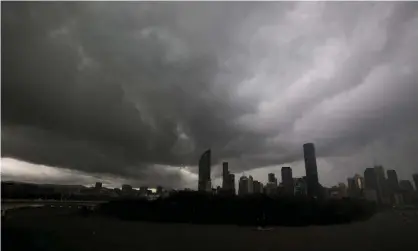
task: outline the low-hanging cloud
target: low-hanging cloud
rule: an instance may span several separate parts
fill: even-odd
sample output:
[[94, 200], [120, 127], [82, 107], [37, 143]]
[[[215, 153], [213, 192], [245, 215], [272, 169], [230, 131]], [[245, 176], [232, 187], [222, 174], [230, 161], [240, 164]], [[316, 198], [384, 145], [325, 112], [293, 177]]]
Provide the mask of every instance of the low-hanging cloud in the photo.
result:
[[[332, 177], [332, 170], [339, 170], [344, 165], [344, 172], [338, 171], [334, 178], [360, 171], [371, 157], [392, 168], [401, 168], [405, 176], [418, 168], [406, 147], [418, 147], [416, 134], [418, 126], [418, 50], [418, 5], [413, 3], [141, 3], [2, 3], [2, 156], [90, 173], [105, 173], [152, 183], [167, 182], [177, 187], [194, 180], [195, 166], [200, 154], [209, 147], [213, 152], [214, 164], [227, 159], [236, 172], [301, 161], [303, 142], [316, 143], [318, 156], [334, 167], [326, 177]], [[170, 167], [190, 166], [190, 175], [170, 174]], [[340, 158], [355, 158], [348, 162]]]

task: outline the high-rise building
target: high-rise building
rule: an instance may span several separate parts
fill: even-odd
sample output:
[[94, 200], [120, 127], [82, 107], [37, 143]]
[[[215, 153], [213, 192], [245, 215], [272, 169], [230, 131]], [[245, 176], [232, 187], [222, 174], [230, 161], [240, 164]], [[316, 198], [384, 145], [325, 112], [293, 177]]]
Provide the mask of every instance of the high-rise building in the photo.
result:
[[223, 162], [222, 165], [223, 174], [222, 187], [225, 190], [230, 190], [230, 182], [229, 177], [228, 162]]
[[142, 196], [146, 196], [151, 192], [148, 188], [148, 186], [141, 186], [139, 190], [139, 194]]
[[307, 188], [308, 196], [313, 197], [318, 197], [319, 195], [319, 188], [320, 190], [318, 175], [317, 167], [316, 158], [315, 148], [313, 143], [307, 143], [303, 145], [306, 175], [307, 181]]
[[261, 194], [263, 191], [263, 184], [260, 182], [256, 180], [254, 180], [253, 185], [254, 194]]
[[348, 188], [347, 191], [349, 196], [352, 197], [361, 197], [363, 193], [364, 185], [364, 178], [359, 175], [360, 174], [355, 174], [354, 177], [350, 178], [347, 179]]
[[236, 194], [235, 183], [235, 175], [231, 173], [230, 172], [229, 177], [230, 191], [232, 194]]
[[277, 178], [276, 180], [275, 175], [274, 173], [269, 173], [268, 176], [268, 182], [272, 182], [273, 183], [277, 182]]
[[96, 182], [95, 187], [98, 191], [99, 190], [102, 188], [102, 182]]
[[373, 168], [366, 168], [364, 175], [365, 175], [365, 188], [368, 190], [374, 190], [376, 193], [377, 200], [379, 203], [388, 204], [390, 201], [390, 196], [388, 185], [388, 183], [385, 176], [384, 168], [381, 166], [376, 166]]
[[418, 191], [418, 173], [412, 175], [413, 177], [413, 178], [415, 185], [415, 190]]
[[355, 197], [357, 188], [356, 186], [355, 179], [353, 178], [347, 178], [348, 192], [351, 197]]
[[241, 195], [247, 195], [248, 193], [248, 184], [249, 180], [246, 176], [242, 176], [241, 178], [240, 176], [239, 185], [239, 189], [238, 194]]
[[378, 191], [379, 191], [378, 184], [378, 182], [376, 172], [374, 168], [366, 168], [364, 172], [365, 189], [364, 194], [365, 198], [368, 200], [379, 202], [381, 201], [380, 198]]
[[410, 180], [400, 180], [399, 182], [399, 186], [401, 190], [405, 191], [410, 192], [414, 191], [414, 189]]
[[275, 196], [277, 193], [277, 184], [273, 182], [269, 182], [265, 185], [264, 190], [265, 188], [265, 194], [269, 196]]
[[307, 190], [306, 179], [302, 178], [294, 178], [294, 194], [299, 196], [303, 196], [307, 195]]
[[253, 194], [254, 192], [253, 183], [254, 181], [252, 176], [250, 175], [248, 178], [248, 192], [249, 194]]
[[347, 192], [347, 185], [346, 187], [345, 183], [340, 183], [339, 182], [338, 187], [339, 194], [342, 198], [347, 197], [348, 193]]
[[160, 195], [163, 193], [163, 187], [161, 186], [157, 186], [156, 191], [157, 194]]
[[397, 174], [395, 170], [387, 170], [388, 184], [389, 189], [391, 194], [396, 193], [399, 189], [399, 185], [398, 178]]
[[211, 180], [210, 176], [211, 172], [211, 151], [212, 150], [208, 149], [202, 155], [199, 161], [199, 173], [198, 190], [201, 191], [211, 192], [212, 188], [211, 187]]
[[406, 204], [412, 204], [414, 200], [414, 189], [410, 180], [400, 180], [399, 183], [400, 190], [403, 198], [403, 202]]
[[383, 166], [379, 165], [381, 166], [376, 166], [374, 167], [376, 176], [377, 176], [378, 191], [378, 195], [381, 202], [381, 203], [385, 204], [389, 204], [390, 202], [390, 191]]
[[354, 180], [357, 188], [361, 190], [365, 188], [364, 187], [365, 185], [364, 186], [365, 181], [364, 183], [364, 178], [358, 174], [355, 174], [354, 176]]
[[127, 184], [123, 184], [122, 187], [122, 192], [127, 193], [132, 191], [132, 186]]
[[282, 179], [282, 183], [284, 188], [284, 193], [287, 195], [293, 195], [294, 193], [294, 185], [292, 173], [292, 169], [289, 167], [282, 167], [281, 172]]
[[369, 190], [373, 190], [377, 191], [378, 189], [378, 184], [377, 177], [375, 173], [375, 169], [373, 168], [366, 168], [364, 172], [365, 188]]

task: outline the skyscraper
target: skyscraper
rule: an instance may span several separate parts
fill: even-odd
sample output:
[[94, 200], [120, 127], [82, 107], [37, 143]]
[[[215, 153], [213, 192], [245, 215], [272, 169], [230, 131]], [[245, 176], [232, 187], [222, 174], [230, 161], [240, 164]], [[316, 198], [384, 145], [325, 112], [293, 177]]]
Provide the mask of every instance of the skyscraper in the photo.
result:
[[122, 192], [127, 193], [133, 192], [132, 191], [132, 186], [127, 184], [123, 184], [122, 187]]
[[366, 168], [364, 172], [365, 186], [366, 189], [371, 190], [375, 190], [377, 193], [378, 187], [377, 177], [375, 173], [375, 169], [373, 168]]
[[198, 189], [199, 191], [203, 191], [210, 192], [211, 190], [211, 181], [210, 177], [211, 169], [211, 151], [212, 150], [208, 149], [202, 155], [199, 161], [199, 174]]
[[399, 183], [400, 191], [401, 191], [404, 203], [408, 204], [412, 204], [413, 200], [413, 197], [414, 189], [410, 180], [400, 180]]
[[381, 203], [387, 204], [390, 203], [390, 191], [383, 166], [379, 165], [381, 166], [376, 166], [374, 167], [377, 180], [378, 190], [377, 188], [378, 193], [377, 193], [380, 198], [379, 198]]
[[231, 173], [229, 175], [229, 181], [230, 189], [229, 191], [233, 194], [235, 195], [236, 194], [235, 183], [235, 175]]
[[228, 166], [228, 162], [223, 162], [222, 165], [223, 169], [222, 167], [223, 173], [222, 187], [224, 190], [228, 190], [230, 189], [229, 174]]
[[388, 184], [389, 190], [390, 188], [390, 193], [392, 194], [398, 191], [399, 189], [399, 184], [397, 174], [395, 170], [387, 170]]
[[355, 174], [353, 178], [349, 178], [347, 179], [348, 183], [348, 195], [352, 197], [360, 197], [364, 188], [364, 178], [359, 175], [360, 174]]
[[246, 176], [242, 176], [241, 178], [240, 176], [239, 185], [239, 189], [238, 194], [241, 195], [247, 195], [248, 193], [248, 184], [249, 180]]
[[295, 178], [294, 181], [294, 191], [295, 195], [302, 196], [303, 196], [307, 194], [306, 179], [304, 178]]
[[401, 190], [409, 192], [413, 192], [414, 190], [414, 189], [411, 182], [409, 181], [411, 180], [400, 180], [399, 185]]
[[307, 188], [308, 196], [314, 197], [318, 197], [319, 195], [319, 183], [318, 176], [316, 159], [315, 148], [313, 143], [307, 143], [303, 145], [303, 146], [305, 165], [306, 174], [307, 180]]
[[355, 174], [354, 176], [354, 180], [357, 187], [357, 188], [361, 190], [364, 189], [364, 178], [358, 174]]
[[293, 195], [294, 193], [294, 186], [292, 174], [292, 169], [289, 167], [282, 167], [281, 172], [282, 179], [282, 183], [283, 185], [285, 194], [289, 195]]
[[411, 175], [413, 176], [413, 178], [415, 185], [415, 190], [418, 191], [418, 173], [416, 174]]
[[102, 187], [102, 182], [96, 182], [95, 187], [96, 190], [100, 190]]
[[254, 180], [253, 185], [253, 190], [255, 191], [252, 191], [256, 194], [261, 194], [263, 191], [263, 184], [260, 182], [256, 180]]
[[347, 185], [346, 187], [345, 183], [339, 183], [338, 186], [338, 191], [341, 198], [347, 197]]
[[248, 193], [250, 194], [254, 193], [254, 189], [253, 184], [254, 181], [252, 176], [250, 175], [248, 178]]
[[276, 177], [275, 179], [275, 174], [273, 173], [269, 173], [268, 176], [268, 182], [272, 182], [273, 183], [277, 182]]

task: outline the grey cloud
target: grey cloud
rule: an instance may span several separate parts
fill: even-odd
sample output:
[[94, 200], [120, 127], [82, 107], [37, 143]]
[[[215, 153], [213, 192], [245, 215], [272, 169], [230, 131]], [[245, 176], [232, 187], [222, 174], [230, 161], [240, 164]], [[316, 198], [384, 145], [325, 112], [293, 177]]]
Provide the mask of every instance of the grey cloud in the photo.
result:
[[[96, 173], [108, 173], [151, 183], [164, 182], [178, 187], [194, 180], [170, 171], [170, 166], [195, 166], [200, 153], [209, 148], [213, 149], [214, 164], [227, 159], [237, 171], [299, 161], [302, 155], [301, 144], [311, 140], [317, 145], [319, 157], [328, 158], [344, 155], [353, 156], [374, 142], [399, 131], [413, 134], [417, 127], [418, 55], [415, 46], [418, 42], [416, 28], [418, 24], [417, 4], [413, 3], [95, 3], [2, 3], [2, 155], [42, 164]], [[404, 166], [410, 166], [413, 160], [405, 157]]]

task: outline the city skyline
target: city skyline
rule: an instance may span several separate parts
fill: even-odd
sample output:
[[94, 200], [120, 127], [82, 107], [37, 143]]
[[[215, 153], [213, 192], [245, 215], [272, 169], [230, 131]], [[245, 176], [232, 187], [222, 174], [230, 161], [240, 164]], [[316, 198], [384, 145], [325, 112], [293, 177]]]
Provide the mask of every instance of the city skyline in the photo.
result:
[[265, 174], [274, 172], [279, 179], [281, 166], [291, 166], [294, 177], [301, 177], [305, 170], [301, 144], [315, 142], [319, 182], [327, 186], [343, 181], [367, 167], [378, 165], [397, 170], [399, 180], [410, 179], [418, 170], [414, 148], [418, 149], [418, 55], [416, 51], [418, 18], [415, 3], [380, 2], [372, 3], [284, 2], [242, 3], [237, 2], [167, 3], [128, 2], [124, 3], [68, 2], [3, 2], [2, 7], [2, 83], [1, 148], [2, 179], [51, 183], [94, 184], [97, 180], [110, 185], [131, 184], [135, 186], [165, 184], [168, 188], [197, 187], [199, 156], [207, 149], [212, 148], [212, 186], [221, 185], [222, 161], [227, 161], [236, 181], [243, 172], [257, 180], [265, 182]]
[[[18, 179], [22, 176], [18, 176], [15, 178], [6, 178], [1, 180], [41, 184], [48, 184], [81, 185], [89, 187], [94, 186], [97, 182], [101, 182], [105, 186], [111, 188], [118, 188], [125, 184], [134, 184], [133, 187], [139, 188], [144, 185], [150, 185], [149, 183], [145, 182], [138, 183], [127, 180], [121, 180], [116, 183], [110, 183], [93, 177], [88, 179], [88, 182], [79, 182], [72, 180], [60, 181], [56, 182], [47, 180], [39, 179], [34, 180], [32, 179], [24, 180], [26, 179]], [[297, 174], [292, 177], [299, 178], [305, 176], [305, 166], [296, 168], [296, 169], [288, 164], [278, 165], [273, 169], [269, 169], [263, 172], [259, 169], [256, 174], [247, 171], [241, 172], [234, 172], [234, 168], [229, 168], [229, 173], [235, 177], [235, 187], [237, 188], [239, 184], [239, 178], [245, 174], [253, 176], [257, 180], [265, 184], [268, 182], [268, 174], [273, 173], [279, 183], [282, 182], [281, 175], [281, 169], [284, 167], [290, 167], [293, 171], [298, 170]], [[333, 180], [325, 184], [326, 187], [331, 187], [341, 182], [343, 182], [348, 185], [347, 179], [355, 175], [361, 175], [364, 179], [363, 171], [368, 168], [373, 168], [373, 165], [369, 165], [358, 172], [353, 172], [346, 177], [339, 180]], [[191, 181], [191, 185], [176, 187], [166, 186], [167, 188], [180, 189], [193, 189], [198, 190], [198, 175], [196, 174], [195, 179]], [[222, 175], [218, 176], [213, 176], [211, 173], [211, 183], [213, 188], [218, 186], [222, 187]], [[411, 174], [403, 176], [397, 180], [409, 180], [416, 188], [416, 184], [413, 178], [414, 174], [418, 175], [418, 173], [411, 173]], [[226, 162], [222, 162], [219, 164], [211, 164], [211, 171], [216, 168]], [[150, 186], [150, 188], [155, 188], [160, 185], [164, 185], [159, 183]], [[43, 169], [42, 171], [53, 172], [54, 170]], [[317, 169], [321, 170], [321, 166], [319, 164]], [[321, 176], [319, 171], [319, 179], [321, 182]], [[397, 169], [391, 168], [398, 173]], [[389, 166], [386, 170], [391, 170]], [[86, 179], [83, 176], [81, 180]], [[228, 167], [232, 167], [229, 164]]]

